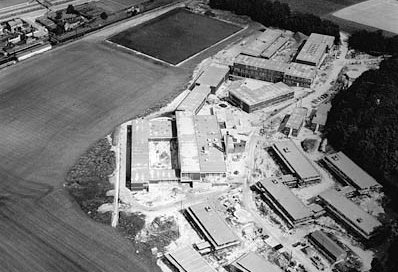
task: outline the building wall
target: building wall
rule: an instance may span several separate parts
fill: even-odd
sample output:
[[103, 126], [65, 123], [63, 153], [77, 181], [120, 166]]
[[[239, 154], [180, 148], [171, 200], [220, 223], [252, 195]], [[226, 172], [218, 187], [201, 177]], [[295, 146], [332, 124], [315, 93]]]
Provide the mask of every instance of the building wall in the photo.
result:
[[311, 86], [312, 82], [312, 80], [310, 79], [298, 77], [291, 76], [289, 75], [285, 75], [284, 78], [283, 82], [288, 85], [291, 86], [296, 86], [309, 88]]
[[327, 248], [326, 248], [316, 240], [310, 236], [310, 241], [324, 256], [328, 259], [333, 262], [336, 262], [344, 259], [346, 255], [344, 254], [338, 255], [340, 256], [335, 256], [328, 251]]
[[292, 92], [287, 94], [286, 94], [276, 97], [272, 99], [260, 102], [256, 104], [250, 105], [249, 105], [242, 101], [237, 97], [230, 93], [229, 92], [229, 97], [232, 101], [234, 103], [243, 110], [248, 113], [274, 105], [285, 101], [294, 98], [294, 93]]
[[232, 69], [233, 74], [239, 76], [247, 78], [251, 78], [265, 81], [274, 82], [278, 82], [282, 81], [284, 76], [284, 72], [266, 69], [238, 64], [234, 64], [233, 71]]

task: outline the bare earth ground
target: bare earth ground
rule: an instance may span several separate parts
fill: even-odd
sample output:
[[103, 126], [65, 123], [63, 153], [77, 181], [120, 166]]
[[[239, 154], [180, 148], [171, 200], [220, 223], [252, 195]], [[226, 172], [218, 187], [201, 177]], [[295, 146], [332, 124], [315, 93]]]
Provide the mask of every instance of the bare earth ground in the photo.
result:
[[342, 9], [336, 12], [333, 15], [339, 18], [374, 27], [384, 30], [396, 33], [398, 34], [398, 2], [395, 0], [371, 0]]

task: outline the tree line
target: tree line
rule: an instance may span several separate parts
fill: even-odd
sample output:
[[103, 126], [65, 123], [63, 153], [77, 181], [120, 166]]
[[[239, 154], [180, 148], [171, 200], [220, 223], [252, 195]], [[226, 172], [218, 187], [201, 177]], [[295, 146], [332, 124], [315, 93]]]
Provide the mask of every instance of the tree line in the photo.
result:
[[211, 8], [231, 11], [238, 15], [247, 15], [253, 20], [258, 22], [266, 26], [271, 26], [286, 29], [295, 32], [301, 32], [304, 34], [308, 35], [312, 33], [316, 33], [334, 36], [336, 45], [340, 40], [340, 29], [338, 25], [328, 20], [323, 20], [318, 16], [311, 14], [296, 12], [292, 12], [288, 4], [277, 1], [261, 0], [247, 0], [243, 1], [239, 0], [210, 0], [209, 5]]
[[359, 31], [355, 32], [349, 37], [348, 43], [350, 48], [358, 50], [367, 53], [375, 55], [388, 54], [394, 55], [398, 54], [398, 35], [391, 37], [385, 37], [382, 31], [380, 30], [372, 32], [364, 30]]

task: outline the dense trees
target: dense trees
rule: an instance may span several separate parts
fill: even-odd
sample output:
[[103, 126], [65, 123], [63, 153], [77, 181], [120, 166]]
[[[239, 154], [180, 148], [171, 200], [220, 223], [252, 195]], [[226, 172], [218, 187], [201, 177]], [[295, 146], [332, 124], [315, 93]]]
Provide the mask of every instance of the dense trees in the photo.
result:
[[237, 0], [210, 0], [209, 2], [210, 8], [228, 10], [240, 15], [248, 15], [254, 20], [266, 26], [272, 26], [287, 29], [296, 32], [301, 32], [308, 35], [312, 32], [334, 36], [336, 44], [340, 41], [339, 26], [328, 20], [323, 20], [319, 17], [311, 14], [296, 13], [292, 13], [288, 5], [288, 4], [277, 1], [261, 0], [247, 0], [243, 1]]
[[390, 38], [384, 37], [382, 31], [369, 32], [365, 30], [361, 30], [353, 33], [349, 38], [348, 42], [350, 48], [358, 50], [364, 52], [372, 54], [398, 54], [398, 34]]

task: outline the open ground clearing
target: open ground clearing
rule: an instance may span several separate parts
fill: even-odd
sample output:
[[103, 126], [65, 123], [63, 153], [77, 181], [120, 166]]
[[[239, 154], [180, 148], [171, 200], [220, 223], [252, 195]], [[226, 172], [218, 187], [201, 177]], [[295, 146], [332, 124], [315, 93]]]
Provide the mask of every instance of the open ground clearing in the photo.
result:
[[30, 0], [1, 0], [0, 3], [0, 9], [9, 7], [24, 3], [26, 3]]
[[398, 34], [398, 2], [394, 0], [370, 0], [343, 9], [336, 12], [333, 15], [339, 18], [356, 22], [362, 24], [367, 25]]
[[138, 27], [135, 27], [122, 32], [110, 38], [110, 41], [153, 57], [172, 64], [177, 64], [191, 56], [224, 39], [241, 29], [240, 27], [201, 15], [195, 14], [180, 8], [171, 11]]
[[[144, 112], [161, 100], [182, 88], [188, 80], [190, 71], [156, 65], [131, 55], [115, 50], [100, 42], [78, 41], [22, 63], [17, 64], [0, 72], [0, 162], [2, 170], [0, 176], [0, 239], [3, 243], [0, 247], [0, 271], [157, 271], [158, 268], [149, 266], [134, 253], [135, 249], [108, 227], [94, 223], [84, 215], [63, 190], [52, 193], [52, 188], [62, 186], [66, 172], [89, 145], [112, 130], [114, 126], [136, 115]], [[46, 199], [40, 198], [47, 193]]]
[[353, 5], [361, 2], [365, 0], [319, 0], [315, 1], [311, 0], [280, 0], [281, 3], [286, 3], [290, 6], [293, 11], [297, 11], [305, 13], [311, 13], [322, 17], [327, 14], [338, 10], [346, 7], [352, 5]]

